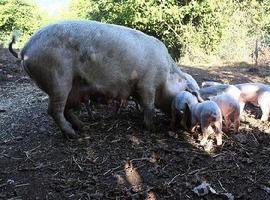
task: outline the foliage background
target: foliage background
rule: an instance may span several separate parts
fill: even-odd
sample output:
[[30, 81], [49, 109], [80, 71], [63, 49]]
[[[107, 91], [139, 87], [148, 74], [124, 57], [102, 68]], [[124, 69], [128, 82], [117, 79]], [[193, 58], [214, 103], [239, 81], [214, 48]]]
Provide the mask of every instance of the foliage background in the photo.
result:
[[185, 63], [194, 63], [251, 62], [257, 40], [261, 47], [269, 44], [270, 22], [270, 0], [222, 0], [218, 1], [214, 0], [145, 0], [70, 0], [70, 5], [68, 10], [64, 10], [56, 16], [50, 17], [36, 6], [30, 1], [20, 0], [0, 0], [0, 40], [5, 44], [9, 38], [13, 30], [19, 30], [21, 35], [19, 46], [40, 26], [49, 22], [65, 18], [72, 18], [89, 19], [128, 26], [142, 31], [158, 38], [164, 42], [175, 59]]

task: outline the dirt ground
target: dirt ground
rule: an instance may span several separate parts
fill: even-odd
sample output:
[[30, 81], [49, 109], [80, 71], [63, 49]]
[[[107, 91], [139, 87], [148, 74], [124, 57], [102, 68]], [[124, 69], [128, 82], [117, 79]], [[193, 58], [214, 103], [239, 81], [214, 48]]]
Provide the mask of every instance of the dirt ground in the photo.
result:
[[[145, 130], [143, 126], [143, 117], [131, 102], [120, 114], [115, 114], [109, 106], [95, 106], [94, 113], [94, 120], [89, 120], [85, 108], [77, 113], [88, 127], [87, 136], [78, 140], [68, 140], [63, 138], [55, 123], [47, 114], [48, 97], [24, 74], [17, 61], [4, 49], [0, 49], [0, 199], [195, 199], [226, 199], [224, 195], [207, 194], [203, 197], [199, 197], [191, 190], [205, 180], [219, 193], [231, 193], [237, 199], [265, 200], [270, 198], [270, 122], [263, 123], [259, 121], [261, 110], [253, 106], [246, 106], [245, 121], [241, 122], [240, 130], [238, 134], [231, 132], [224, 135], [224, 143], [221, 148], [217, 148], [214, 143], [212, 148], [207, 150], [199, 145], [198, 136], [180, 130], [173, 135], [169, 130], [169, 118], [158, 111], [156, 113], [155, 123], [156, 131], [151, 133]], [[200, 83], [205, 80], [220, 81], [227, 83], [259, 82], [270, 83], [270, 66], [253, 67], [244, 63], [240, 63], [233, 66], [199, 67], [183, 67]]]

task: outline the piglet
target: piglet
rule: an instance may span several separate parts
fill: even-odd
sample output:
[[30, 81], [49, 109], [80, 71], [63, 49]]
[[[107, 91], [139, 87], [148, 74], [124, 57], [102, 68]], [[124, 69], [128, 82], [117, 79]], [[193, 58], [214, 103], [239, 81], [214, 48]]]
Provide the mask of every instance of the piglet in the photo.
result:
[[199, 90], [200, 95], [205, 99], [209, 99], [209, 97], [211, 97], [225, 93], [232, 95], [234, 98], [238, 100], [240, 96], [241, 92], [236, 86], [227, 84], [218, 84], [207, 87], [204, 87]]
[[248, 102], [260, 107], [262, 111], [262, 114], [261, 121], [267, 121], [269, 117], [270, 109], [270, 86], [260, 83], [245, 83], [243, 84], [239, 84], [235, 85], [241, 92], [239, 100], [240, 104], [240, 113], [242, 113], [245, 105]]
[[183, 92], [178, 93], [173, 100], [171, 105], [172, 111], [171, 128], [174, 129], [175, 127], [176, 120], [180, 120], [181, 124], [184, 124], [184, 127], [193, 131], [194, 131], [197, 125], [201, 125], [203, 135], [203, 139], [200, 141], [203, 146], [206, 142], [209, 134], [208, 132], [208, 128], [212, 127], [216, 135], [217, 145], [222, 145], [222, 115], [220, 110], [218, 106], [215, 102], [211, 101], [205, 101], [199, 104], [196, 97], [192, 94], [186, 91], [181, 91]]
[[184, 128], [187, 128], [187, 122], [190, 122], [190, 119], [188, 119], [192, 116], [187, 116], [183, 114], [185, 114], [186, 104], [191, 108], [194, 105], [198, 103], [198, 99], [194, 95], [189, 92], [185, 91], [180, 91], [182, 92], [177, 93], [172, 102], [171, 107], [171, 129], [174, 131], [176, 127], [176, 121], [179, 121], [182, 126], [183, 124]]
[[204, 101], [204, 102], [196, 104], [191, 108], [191, 125], [192, 131], [199, 123], [203, 134], [203, 138], [200, 143], [203, 145], [206, 143], [209, 135], [209, 128], [212, 127], [215, 133], [216, 137], [216, 141], [218, 146], [222, 144], [222, 116], [221, 111], [218, 106], [214, 101]]
[[238, 100], [233, 97], [232, 95], [224, 93], [224, 94], [209, 98], [213, 101], [216, 102], [220, 109], [225, 122], [225, 132], [227, 132], [233, 120], [234, 126], [234, 131], [235, 133], [238, 132], [240, 121], [239, 116], [240, 118], [240, 108]]

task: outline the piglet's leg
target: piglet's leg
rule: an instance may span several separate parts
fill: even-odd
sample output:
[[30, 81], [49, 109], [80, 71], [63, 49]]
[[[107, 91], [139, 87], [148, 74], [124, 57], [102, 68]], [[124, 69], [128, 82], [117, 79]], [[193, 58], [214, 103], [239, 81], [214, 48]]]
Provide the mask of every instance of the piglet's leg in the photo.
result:
[[206, 119], [201, 119], [201, 128], [203, 136], [203, 137], [200, 143], [201, 145], [205, 145], [207, 141], [209, 135], [208, 130], [209, 125], [210, 125], [207, 121]]
[[237, 133], [239, 129], [240, 123], [240, 119], [239, 112], [234, 112], [233, 121], [234, 119], [234, 133]]
[[231, 121], [230, 116], [225, 116], [224, 119], [225, 126], [224, 131], [227, 132], [228, 132], [230, 127]]
[[245, 103], [243, 102], [239, 102], [240, 110], [240, 114], [241, 120], [245, 120], [243, 118], [243, 112], [245, 105]]
[[202, 128], [202, 131], [203, 137], [200, 143], [201, 145], [205, 145], [207, 141], [209, 135], [208, 134], [208, 129], [209, 128], [206, 127]]
[[175, 131], [176, 115], [176, 111], [177, 110], [173, 109], [172, 108], [171, 119], [170, 127], [172, 131]]
[[262, 112], [261, 122], [262, 121], [268, 121], [268, 120], [270, 109], [268, 103], [267, 105], [265, 101], [264, 104], [260, 105]]
[[218, 146], [222, 145], [222, 122], [218, 121], [216, 121], [215, 123], [214, 121], [214, 126], [213, 126], [216, 138], [216, 141]]

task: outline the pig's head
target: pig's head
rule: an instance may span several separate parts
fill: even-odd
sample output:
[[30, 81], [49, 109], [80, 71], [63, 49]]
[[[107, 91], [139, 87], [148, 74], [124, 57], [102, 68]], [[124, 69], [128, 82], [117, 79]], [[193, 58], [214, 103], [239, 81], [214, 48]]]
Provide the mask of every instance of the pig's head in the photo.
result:
[[178, 93], [185, 90], [191, 93], [197, 98], [198, 102], [200, 102], [204, 101], [200, 95], [199, 91], [190, 84], [189, 83], [185, 78], [180, 76], [179, 74], [175, 72], [176, 73], [170, 73], [169, 77], [168, 77], [166, 82], [161, 89], [157, 91], [156, 96], [156, 106], [162, 110], [165, 113], [169, 115], [171, 114], [171, 104], [173, 99], [176, 95]]

